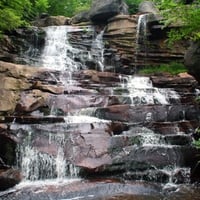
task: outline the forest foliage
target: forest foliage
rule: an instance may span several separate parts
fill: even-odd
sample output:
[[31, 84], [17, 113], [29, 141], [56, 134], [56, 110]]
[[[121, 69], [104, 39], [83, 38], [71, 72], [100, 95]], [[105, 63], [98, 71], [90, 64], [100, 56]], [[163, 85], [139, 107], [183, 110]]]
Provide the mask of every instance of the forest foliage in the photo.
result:
[[8, 31], [16, 28], [21, 26], [25, 26], [29, 24], [29, 22], [42, 13], [47, 13], [50, 15], [62, 15], [71, 17], [79, 11], [89, 9], [89, 8], [91, 4], [92, 0], [0, 0], [0, 31]]
[[200, 40], [200, 0], [154, 0], [160, 11], [161, 15], [163, 18], [162, 22], [163, 22], [165, 27], [177, 27], [171, 29], [168, 35], [168, 43], [171, 45], [176, 41], [184, 39], [194, 41]]

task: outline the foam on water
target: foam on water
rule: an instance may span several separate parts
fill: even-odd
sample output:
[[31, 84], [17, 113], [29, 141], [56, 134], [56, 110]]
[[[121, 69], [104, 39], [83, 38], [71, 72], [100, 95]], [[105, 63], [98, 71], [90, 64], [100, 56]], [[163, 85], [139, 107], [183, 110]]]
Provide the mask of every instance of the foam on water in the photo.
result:
[[100, 118], [84, 115], [80, 115], [78, 116], [69, 116], [65, 117], [65, 122], [70, 124], [77, 123], [96, 123], [100, 122], [105, 123], [111, 122], [108, 120], [98, 119]]
[[170, 99], [179, 99], [179, 95], [172, 89], [159, 89], [153, 86], [152, 82], [149, 77], [143, 77], [131, 76], [127, 78], [126, 82], [126, 84], [124, 80], [122, 83], [122, 87], [125, 88], [127, 88], [129, 92], [129, 95], [131, 99], [133, 105], [136, 104], [161, 104], [163, 105], [170, 104]]

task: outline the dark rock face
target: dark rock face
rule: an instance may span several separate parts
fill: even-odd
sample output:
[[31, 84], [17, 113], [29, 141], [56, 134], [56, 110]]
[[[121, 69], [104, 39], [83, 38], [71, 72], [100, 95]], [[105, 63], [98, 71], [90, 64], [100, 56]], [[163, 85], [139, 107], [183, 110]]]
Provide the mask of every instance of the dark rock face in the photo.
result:
[[[41, 52], [41, 48], [42, 50], [45, 40], [45, 34], [44, 30], [41, 29], [36, 27], [31, 27], [29, 28], [25, 28], [17, 29], [9, 34], [8, 36], [4, 36], [4, 37], [0, 42], [0, 43], [2, 47], [0, 51], [0, 60], [6, 61], [8, 62], [21, 63], [25, 64], [27, 61], [27, 57], [32, 57], [32, 59], [35, 59]], [[30, 63], [33, 61], [29, 61]]]
[[95, 23], [104, 23], [110, 18], [116, 15], [121, 14], [128, 14], [128, 8], [124, 1], [120, 0], [100, 0], [102, 1], [94, 0], [90, 10], [90, 19]]
[[72, 17], [72, 19], [70, 21], [71, 24], [76, 24], [84, 22], [89, 22], [90, 20], [89, 12], [87, 11], [83, 12], [82, 12]]
[[70, 18], [63, 16], [51, 16], [45, 15], [47, 16], [42, 16], [31, 24], [34, 26], [41, 27], [53, 26], [68, 25], [69, 25], [70, 21]]
[[165, 43], [166, 35], [166, 30], [159, 26], [154, 25], [158, 22], [158, 16], [151, 14], [134, 15], [130, 16], [126, 15], [118, 15], [109, 20], [104, 33], [105, 47], [106, 47], [104, 55], [105, 55], [105, 63], [109, 66], [115, 65], [115, 71], [120, 73], [131, 74], [137, 71], [140, 67], [151, 65], [158, 65], [162, 63], [168, 63], [174, 61], [183, 62], [184, 55], [186, 48], [183, 44], [175, 44], [173, 49], [169, 49]]
[[18, 170], [10, 169], [5, 169], [7, 170], [3, 169], [4, 170], [0, 169], [0, 191], [2, 191], [12, 187], [19, 183], [22, 179], [22, 177], [19, 171]]
[[200, 70], [200, 42], [195, 42], [197, 43], [193, 43], [186, 52], [185, 56], [184, 60], [185, 58], [185, 64], [188, 69], [190, 74], [194, 76], [199, 83], [200, 81], [200, 72], [199, 74]]
[[142, 13], [150, 13], [157, 14], [158, 12], [158, 10], [152, 1], [142, 1], [139, 5], [138, 11]]

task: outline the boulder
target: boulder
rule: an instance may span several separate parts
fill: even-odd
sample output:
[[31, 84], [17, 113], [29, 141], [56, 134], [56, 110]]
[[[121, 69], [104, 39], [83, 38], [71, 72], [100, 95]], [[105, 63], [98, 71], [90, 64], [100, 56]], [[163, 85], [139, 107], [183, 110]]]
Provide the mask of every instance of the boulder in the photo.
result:
[[84, 22], [89, 22], [90, 20], [89, 16], [89, 12], [88, 11], [84, 11], [77, 14], [78, 15], [73, 16], [71, 20], [70, 19], [71, 24], [76, 24]]
[[152, 1], [144, 1], [139, 4], [139, 9], [138, 7], [139, 12], [144, 13], [150, 13], [157, 14], [158, 12], [158, 10]]
[[17, 101], [19, 98], [19, 93], [16, 92], [3, 89], [0, 89], [1, 96], [0, 97], [0, 115], [5, 114], [10, 114], [14, 112], [16, 105]]
[[123, 2], [125, 1], [119, 0], [104, 0], [98, 1], [100, 0], [97, 0], [93, 1], [90, 11], [90, 18], [92, 22], [97, 23], [104, 23], [109, 19], [114, 16], [120, 14], [128, 14], [128, 6]]
[[3, 169], [3, 171], [1, 168], [0, 173], [0, 191], [2, 191], [12, 187], [19, 183], [22, 179], [22, 176], [18, 170], [10, 168], [11, 169], [5, 169], [7, 170]]
[[194, 44], [193, 42], [186, 52], [185, 55], [184, 59], [186, 67], [188, 68], [190, 74], [194, 76], [199, 83], [200, 83], [200, 42], [195, 42]]
[[16, 110], [19, 113], [30, 112], [35, 110], [46, 105], [47, 99], [49, 95], [48, 93], [44, 93], [39, 90], [32, 90], [28, 92], [23, 92], [21, 93], [21, 97], [17, 105]]
[[41, 17], [32, 23], [34, 26], [41, 27], [53, 26], [68, 25], [70, 21], [70, 18], [63, 16], [50, 16], [46, 15], [43, 17]]

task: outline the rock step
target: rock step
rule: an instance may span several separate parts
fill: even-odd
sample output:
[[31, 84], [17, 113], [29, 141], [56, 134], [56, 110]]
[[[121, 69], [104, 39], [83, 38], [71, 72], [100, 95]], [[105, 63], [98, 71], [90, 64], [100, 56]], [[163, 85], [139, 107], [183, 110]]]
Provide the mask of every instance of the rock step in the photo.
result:
[[184, 120], [197, 120], [198, 118], [198, 107], [194, 105], [143, 105], [139, 106], [125, 105], [112, 105], [114, 106], [110, 106], [103, 108], [98, 108], [93, 112], [93, 116], [103, 119], [115, 121], [118, 121], [131, 123], [148, 124], [152, 122], [162, 122], [171, 121], [169, 122]]
[[112, 152], [112, 164], [107, 166], [107, 170], [106, 168], [105, 171], [112, 171], [114, 172], [117, 168], [123, 171], [124, 170], [129, 169], [129, 171], [143, 171], [151, 169], [163, 169], [167, 166], [172, 167], [189, 167], [193, 166], [195, 162], [197, 162], [198, 158], [195, 155], [200, 151], [192, 147], [184, 146], [170, 146], [160, 145], [154, 146], [156, 145], [138, 146], [133, 145], [131, 146], [127, 146], [123, 148], [117, 148], [117, 146], [109, 151]]
[[142, 180], [154, 182], [167, 183], [173, 183], [177, 184], [186, 183], [190, 183], [190, 168], [173, 168], [173, 166], [170, 170], [170, 167], [163, 169], [153, 169], [135, 172], [133, 171], [125, 172], [123, 175], [123, 177], [127, 180]]

